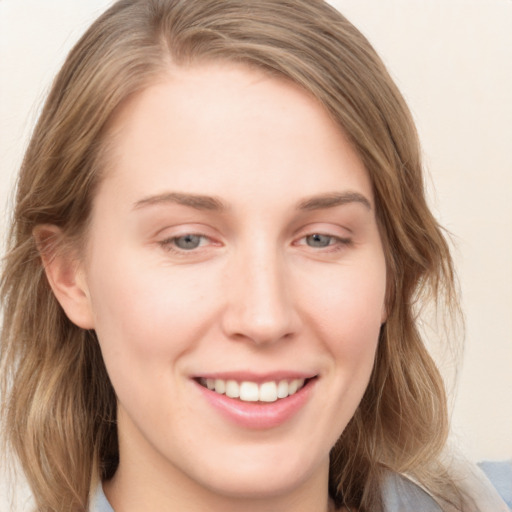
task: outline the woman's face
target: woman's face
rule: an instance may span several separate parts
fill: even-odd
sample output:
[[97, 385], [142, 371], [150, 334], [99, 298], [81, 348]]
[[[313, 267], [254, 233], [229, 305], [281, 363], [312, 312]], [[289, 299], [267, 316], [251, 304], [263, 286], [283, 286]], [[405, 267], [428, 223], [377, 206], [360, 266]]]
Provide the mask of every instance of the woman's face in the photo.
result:
[[184, 488], [230, 496], [256, 496], [284, 493], [319, 481], [327, 483], [329, 451], [357, 409], [371, 374], [381, 325], [385, 318], [386, 266], [376, 221], [371, 183], [362, 163], [343, 134], [320, 105], [297, 86], [244, 67], [226, 64], [209, 64], [177, 70], [132, 99], [122, 109], [112, 127], [113, 147], [104, 179], [95, 198], [83, 273], [91, 326], [96, 330], [110, 378], [117, 394], [121, 460], [118, 474], [169, 485], [170, 481]]

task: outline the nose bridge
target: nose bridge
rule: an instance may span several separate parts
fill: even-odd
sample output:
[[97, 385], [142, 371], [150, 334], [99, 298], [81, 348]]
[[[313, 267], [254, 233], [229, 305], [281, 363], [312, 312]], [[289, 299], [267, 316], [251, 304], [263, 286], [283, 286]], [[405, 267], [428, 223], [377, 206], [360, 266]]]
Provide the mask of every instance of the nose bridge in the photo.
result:
[[290, 288], [290, 278], [284, 255], [274, 246], [267, 242], [253, 244], [246, 250], [240, 252], [231, 266], [228, 286], [228, 303], [225, 315], [225, 328], [229, 335], [249, 339], [256, 343], [267, 343], [277, 341], [294, 333], [297, 328], [297, 319]]

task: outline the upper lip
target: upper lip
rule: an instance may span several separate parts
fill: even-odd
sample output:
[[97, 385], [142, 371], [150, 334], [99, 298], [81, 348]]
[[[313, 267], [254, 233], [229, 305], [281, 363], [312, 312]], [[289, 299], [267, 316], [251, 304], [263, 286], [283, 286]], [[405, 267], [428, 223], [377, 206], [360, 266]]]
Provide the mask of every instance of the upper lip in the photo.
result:
[[275, 371], [263, 373], [259, 373], [248, 371], [234, 371], [208, 372], [194, 375], [195, 379], [203, 378], [204, 379], [210, 379], [233, 380], [238, 382], [242, 382], [246, 381], [260, 383], [272, 381], [276, 381], [300, 379], [309, 379], [317, 376], [318, 374], [314, 372], [304, 371], [294, 371], [287, 370], [283, 371]]

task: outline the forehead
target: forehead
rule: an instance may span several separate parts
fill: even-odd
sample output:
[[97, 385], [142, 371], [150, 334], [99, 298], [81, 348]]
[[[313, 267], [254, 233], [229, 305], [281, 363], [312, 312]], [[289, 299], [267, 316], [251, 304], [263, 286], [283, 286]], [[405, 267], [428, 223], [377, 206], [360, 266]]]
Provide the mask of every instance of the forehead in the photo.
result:
[[350, 176], [350, 185], [370, 191], [369, 178], [360, 159], [341, 128], [331, 118], [324, 107], [306, 91], [292, 82], [243, 65], [221, 62], [214, 62], [183, 68], [174, 68], [142, 92], [134, 96], [122, 106], [110, 128], [110, 158], [106, 179], [115, 181], [121, 189], [128, 180], [139, 191], [157, 192], [158, 187], [197, 193], [223, 194], [235, 190], [258, 190], [262, 184], [293, 193], [294, 185], [313, 188], [310, 195], [343, 183]]

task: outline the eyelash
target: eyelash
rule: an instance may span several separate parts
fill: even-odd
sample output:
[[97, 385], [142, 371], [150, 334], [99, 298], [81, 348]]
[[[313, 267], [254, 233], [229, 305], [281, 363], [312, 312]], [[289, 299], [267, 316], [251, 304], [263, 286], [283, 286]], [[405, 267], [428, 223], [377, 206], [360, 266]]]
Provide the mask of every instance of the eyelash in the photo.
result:
[[204, 244], [201, 243], [196, 247], [189, 249], [183, 249], [176, 246], [176, 241], [188, 237], [197, 237], [204, 241], [205, 240], [212, 240], [207, 236], [202, 234], [196, 233], [186, 233], [184, 234], [168, 238], [159, 242], [159, 245], [165, 250], [176, 254], [183, 255], [194, 252]]
[[[180, 255], [185, 255], [188, 253], [194, 253], [204, 245], [203, 241], [211, 241], [211, 238], [203, 234], [191, 232], [165, 239], [159, 242], [159, 244], [164, 250]], [[333, 235], [319, 232], [315, 232], [304, 236], [297, 240], [293, 245], [300, 246], [307, 246], [308, 243], [300, 243], [311, 237], [327, 237], [329, 241], [328, 245], [322, 246], [308, 246], [312, 249], [318, 249], [324, 252], [336, 252], [351, 246], [353, 243], [352, 239], [340, 237]], [[197, 237], [201, 239], [198, 246], [187, 249], [179, 248], [176, 244], [177, 240], [186, 238], [189, 237]]]
[[322, 252], [336, 252], [344, 249], [351, 246], [353, 243], [352, 239], [319, 232], [315, 232], [304, 236], [299, 239], [296, 245], [307, 245], [300, 243], [302, 240], [306, 240], [311, 237], [327, 237], [331, 243], [325, 246], [308, 246], [312, 249], [316, 249], [323, 250]]

